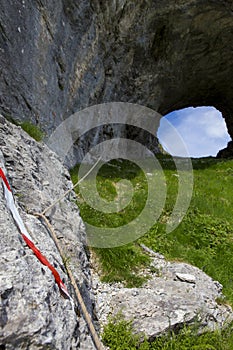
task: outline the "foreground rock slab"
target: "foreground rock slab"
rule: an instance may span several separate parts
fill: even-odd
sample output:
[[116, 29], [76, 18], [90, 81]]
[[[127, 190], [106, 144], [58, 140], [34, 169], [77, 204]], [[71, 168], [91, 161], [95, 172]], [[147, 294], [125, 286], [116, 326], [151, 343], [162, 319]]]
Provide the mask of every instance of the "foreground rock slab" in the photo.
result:
[[222, 286], [219, 282], [215, 281], [199, 269], [186, 263], [168, 262], [159, 253], [157, 258], [153, 256], [152, 265], [157, 272], [152, 274], [150, 280], [140, 288], [125, 288], [118, 284], [110, 285], [100, 282], [97, 275], [93, 278], [94, 283], [93, 287], [95, 291], [98, 318], [100, 319], [102, 326], [108, 322], [108, 315], [115, 315], [120, 312], [126, 320], [133, 320], [133, 326], [136, 333], [143, 332], [149, 340], [153, 340], [155, 337], [163, 334], [170, 330], [180, 329], [184, 324], [189, 325], [194, 323], [198, 320], [200, 323], [200, 330], [213, 330], [220, 327], [233, 319], [233, 314], [230, 306], [218, 303], [219, 298], [223, 298], [222, 291]]
[[[9, 350], [22, 349], [55, 349], [59, 350], [84, 349], [95, 349], [83, 317], [76, 313], [70, 302], [62, 297], [50, 271], [40, 263], [32, 252], [24, 243], [6, 205], [3, 190], [0, 184], [0, 261], [1, 265], [0, 274], [0, 294], [1, 298], [0, 311], [0, 348]], [[0, 161], [1, 167], [5, 167], [12, 188], [18, 209], [36, 245], [58, 271], [74, 298], [73, 292], [64, 268], [64, 263], [47, 229], [41, 221], [30, 213], [35, 212], [40, 212], [72, 186], [68, 172], [59, 161], [55, 154], [48, 149], [45, 145], [37, 143], [20, 128], [6, 122], [4, 118], [0, 116]], [[78, 207], [67, 197], [46, 214], [49, 220], [53, 226], [65, 253], [65, 256], [79, 286], [90, 315], [93, 309], [93, 301], [91, 295], [91, 279], [88, 256], [85, 247], [85, 233], [83, 223], [79, 215]]]

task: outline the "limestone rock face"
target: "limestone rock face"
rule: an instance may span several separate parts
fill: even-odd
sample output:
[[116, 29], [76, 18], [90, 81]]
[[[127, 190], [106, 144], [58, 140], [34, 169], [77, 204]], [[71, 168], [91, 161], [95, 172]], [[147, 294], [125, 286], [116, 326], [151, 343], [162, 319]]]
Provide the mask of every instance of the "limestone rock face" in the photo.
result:
[[[0, 347], [9, 350], [22, 349], [95, 349], [83, 318], [73, 310], [70, 301], [65, 299], [61, 296], [50, 270], [41, 264], [22, 239], [6, 205], [2, 185], [0, 185], [0, 259], [1, 263], [0, 278], [0, 293], [1, 297], [0, 316]], [[44, 145], [36, 142], [31, 138], [20, 128], [10, 124], [1, 116], [0, 121], [0, 161], [1, 167], [5, 167], [21, 215], [36, 245], [58, 271], [68, 288], [70, 293], [73, 294], [61, 257], [45, 225], [29, 212], [40, 212], [72, 186], [71, 182], [67, 171], [58, 160], [55, 154]], [[93, 302], [91, 294], [91, 278], [88, 258], [85, 248], [85, 233], [83, 224], [80, 218], [77, 206], [72, 202], [72, 198], [66, 198], [54, 207], [48, 214], [49, 220], [53, 226], [65, 253], [65, 257], [70, 265], [90, 313], [93, 311]]]
[[229, 134], [233, 137], [233, 85], [231, 81], [232, 71], [233, 29], [232, 10], [232, 0], [177, 0], [142, 1], [124, 0], [110, 0], [106, 1], [92, 0], [75, 1], [69, 0], [36, 0], [32, 2], [13, 0], [2, 0], [0, 14], [0, 64], [2, 69], [0, 83], [0, 107], [3, 114], [21, 119], [28, 119], [41, 125], [48, 135], [64, 119], [76, 111], [98, 103], [117, 101], [132, 102], [151, 107], [163, 115], [173, 110], [190, 106], [213, 105], [222, 112], [227, 124]]
[[133, 326], [136, 333], [143, 332], [149, 340], [153, 340], [157, 336], [165, 333], [171, 330], [177, 331], [185, 325], [193, 324], [198, 321], [200, 322], [200, 331], [207, 330], [213, 330], [222, 326], [233, 319], [233, 312], [229, 305], [218, 304], [218, 299], [222, 299], [222, 287], [220, 283], [212, 279], [199, 269], [188, 264], [171, 262], [166, 261], [161, 255], [153, 258], [152, 265], [157, 272], [152, 275], [150, 280], [140, 288], [124, 288], [116, 284], [111, 286], [100, 282], [97, 275], [93, 279], [93, 287], [96, 298], [97, 314], [102, 325], [106, 324], [109, 315], [115, 315], [120, 312], [127, 319], [133, 321]]

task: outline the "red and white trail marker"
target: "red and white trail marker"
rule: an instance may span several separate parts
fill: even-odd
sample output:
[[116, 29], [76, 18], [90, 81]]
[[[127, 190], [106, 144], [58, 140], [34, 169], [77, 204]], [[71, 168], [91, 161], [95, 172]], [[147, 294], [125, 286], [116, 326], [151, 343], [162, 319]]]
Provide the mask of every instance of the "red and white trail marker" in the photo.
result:
[[67, 288], [64, 283], [63, 283], [59, 274], [57, 270], [51, 265], [47, 259], [40, 251], [35, 245], [32, 238], [28, 232], [18, 211], [15, 205], [15, 204], [11, 188], [8, 181], [6, 176], [1, 167], [0, 169], [0, 177], [2, 180], [4, 190], [4, 194], [6, 201], [7, 206], [11, 213], [13, 217], [14, 221], [17, 226], [20, 233], [28, 247], [32, 250], [40, 262], [44, 265], [48, 267], [51, 271], [57, 284], [64, 295], [71, 300], [72, 300], [71, 296], [69, 294]]

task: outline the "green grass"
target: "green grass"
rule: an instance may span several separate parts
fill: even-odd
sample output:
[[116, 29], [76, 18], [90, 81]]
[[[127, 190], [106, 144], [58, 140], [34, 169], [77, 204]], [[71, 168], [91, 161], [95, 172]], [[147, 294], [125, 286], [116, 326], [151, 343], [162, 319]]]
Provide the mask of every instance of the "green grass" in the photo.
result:
[[[229, 301], [233, 303], [233, 253], [233, 219], [232, 215], [233, 201], [233, 160], [220, 160], [212, 158], [193, 159], [194, 186], [193, 195], [189, 209], [182, 222], [172, 233], [166, 235], [166, 223], [171, 213], [175, 203], [178, 187], [178, 180], [176, 176], [175, 164], [169, 156], [159, 155], [159, 159], [166, 177], [167, 189], [166, 203], [158, 222], [138, 241], [163, 254], [169, 259], [185, 261], [192, 263], [223, 284], [225, 293]], [[147, 182], [143, 172], [138, 166], [127, 161], [111, 161], [110, 164], [103, 165], [97, 175], [97, 188], [101, 197], [113, 201], [117, 194], [116, 183], [122, 179], [130, 180], [133, 186], [134, 194], [129, 205], [118, 213], [104, 213], [92, 208], [84, 201], [77, 187], [78, 203], [81, 215], [86, 222], [95, 226], [104, 227], [116, 227], [127, 223], [139, 215], [145, 204], [147, 197]], [[135, 243], [131, 243], [126, 246], [108, 249], [101, 248], [95, 249], [103, 273], [102, 277], [104, 281], [112, 282], [117, 281], [123, 281], [128, 286], [139, 286], [145, 280], [141, 276], [137, 279], [137, 272], [140, 268], [148, 266], [148, 259], [145, 253], [141, 251]], [[78, 179], [78, 165], [70, 173], [75, 184]], [[152, 172], [150, 161], [146, 160], [144, 166], [147, 172]], [[85, 187], [93, 180], [86, 180]]]
[[[97, 186], [100, 196], [108, 200], [114, 200], [117, 194], [115, 185], [119, 180], [124, 179], [130, 180], [133, 186], [136, 190], [131, 202], [127, 209], [121, 211], [117, 214], [113, 213], [108, 214], [104, 214], [100, 211], [94, 209], [84, 202], [78, 188], [76, 190], [78, 197], [77, 203], [80, 209], [80, 214], [85, 221], [92, 225], [100, 227], [115, 227], [123, 225], [136, 217], [142, 209], [146, 199], [147, 193], [147, 187], [144, 174], [137, 166], [131, 163], [129, 164], [114, 161], [110, 162], [112, 166], [104, 165], [100, 170], [97, 177]], [[92, 248], [97, 255], [102, 273], [102, 281], [109, 282], [124, 282], [127, 287], [140, 287], [147, 278], [138, 275], [138, 271], [142, 268], [148, 266], [150, 260], [147, 255], [142, 252], [140, 248], [133, 243], [121, 247], [111, 248]], [[79, 165], [71, 170], [71, 176], [74, 183], [78, 182], [78, 173]]]
[[[164, 173], [167, 186], [167, 197], [162, 213], [154, 226], [138, 240], [122, 247], [112, 248], [92, 248], [97, 256], [100, 269], [102, 273], [102, 280], [110, 282], [121, 281], [128, 287], [141, 286], [147, 277], [138, 272], [149, 265], [149, 258], [140, 248], [138, 243], [143, 243], [152, 249], [165, 255], [166, 259], [188, 262], [200, 268], [214, 279], [219, 281], [223, 286], [223, 292], [226, 297], [225, 301], [233, 306], [233, 218], [232, 214], [233, 202], [233, 159], [223, 160], [211, 158], [193, 159], [193, 166], [194, 184], [192, 200], [185, 216], [179, 226], [172, 233], [166, 234], [166, 224], [174, 207], [178, 190], [178, 180], [175, 165], [170, 156], [160, 154], [158, 157]], [[132, 184], [134, 193], [130, 204], [118, 213], [105, 214], [89, 206], [84, 200], [77, 189], [77, 203], [84, 221], [98, 227], [114, 227], [126, 224], [138, 216], [146, 203], [148, 186], [145, 175], [137, 166], [127, 161], [112, 161], [100, 169], [97, 176], [97, 188], [101, 196], [107, 200], [113, 200], [117, 198], [116, 183], [122, 179], [130, 180]], [[233, 349], [233, 335], [226, 330], [221, 333], [209, 333], [200, 337], [192, 336], [182, 333], [169, 339], [161, 338], [151, 345], [145, 345], [139, 349]], [[116, 340], [109, 340], [110, 349], [136, 349], [135, 344], [121, 347], [120, 342]], [[78, 165], [70, 172], [74, 183], [78, 180]], [[148, 173], [155, 171], [151, 165], [150, 160], [145, 160], [144, 167]], [[192, 344], [185, 345], [191, 337]], [[94, 181], [89, 179], [84, 186], [89, 186], [88, 181]], [[122, 331], [118, 330], [122, 334], [124, 328], [121, 323]], [[191, 332], [187, 328], [184, 332]], [[129, 328], [129, 334], [133, 335]], [[201, 343], [197, 345], [200, 338]], [[114, 335], [117, 340], [118, 335]], [[127, 339], [126, 335], [121, 335]]]
[[19, 126], [33, 138], [37, 141], [42, 141], [45, 135], [43, 131], [40, 130], [39, 126], [36, 125], [28, 121], [21, 122], [12, 117], [12, 115], [7, 113], [3, 113], [4, 117], [11, 123], [15, 125]]
[[109, 346], [110, 350], [138, 350], [136, 349], [145, 350], [232, 350], [233, 346], [233, 323], [230, 324], [222, 330], [211, 332], [207, 332], [200, 335], [198, 333], [198, 324], [191, 327], [186, 326], [177, 334], [171, 331], [169, 334], [156, 338], [153, 342], [149, 342], [144, 338], [143, 334], [133, 334], [132, 322], [124, 320], [121, 315], [117, 315], [115, 318], [109, 319], [108, 325], [106, 326], [102, 335], [102, 339], [105, 345]]
[[[193, 160], [194, 174], [194, 188], [192, 200], [188, 211], [182, 222], [173, 232], [168, 235], [165, 232], [165, 224], [161, 224], [163, 217], [160, 220], [140, 241], [155, 250], [160, 252], [170, 259], [186, 261], [200, 268], [223, 285], [223, 291], [227, 298], [229, 303], [233, 304], [233, 218], [232, 214], [233, 202], [233, 160], [226, 160], [208, 159], [206, 160]], [[170, 207], [168, 198], [168, 208]], [[168, 169], [167, 174], [170, 174]]]
[[[118, 163], [115, 161], [110, 162], [114, 167], [106, 165], [103, 165], [100, 170], [97, 177], [97, 189], [101, 197], [109, 201], [111, 201], [115, 199], [117, 195], [116, 185], [119, 180], [125, 179], [131, 181], [134, 189], [134, 195], [126, 210], [121, 210], [118, 214], [114, 213], [103, 214], [102, 211], [98, 211], [82, 201], [82, 197], [80, 195], [78, 204], [80, 208], [81, 215], [85, 221], [95, 226], [102, 227], [117, 227], [125, 224], [137, 217], [143, 208], [147, 197], [147, 185], [144, 173], [140, 170], [138, 166], [131, 163]], [[74, 183], [78, 180], [77, 175], [79, 167], [77, 166], [71, 170], [71, 176]], [[87, 180], [84, 185], [88, 187], [92, 180]], [[79, 195], [79, 190], [76, 190], [77, 194]]]
[[147, 277], [138, 275], [139, 269], [148, 265], [150, 260], [149, 257], [142, 253], [140, 248], [132, 244], [127, 244], [127, 245], [110, 249], [106, 249], [96, 248], [94, 249], [101, 263], [102, 275], [102, 281], [111, 283], [112, 282], [120, 282], [124, 281], [126, 287], [140, 287], [147, 279]]
[[25, 132], [26, 132], [33, 138], [37, 141], [41, 141], [43, 138], [44, 137], [44, 133], [40, 130], [38, 126], [35, 125], [28, 121], [25, 121], [19, 124]]

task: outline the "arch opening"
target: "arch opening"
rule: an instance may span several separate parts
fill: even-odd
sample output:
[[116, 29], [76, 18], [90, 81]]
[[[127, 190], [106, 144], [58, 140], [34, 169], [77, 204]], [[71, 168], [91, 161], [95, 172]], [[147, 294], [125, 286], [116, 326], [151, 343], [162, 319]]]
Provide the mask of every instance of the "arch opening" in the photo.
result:
[[[220, 150], [224, 149], [231, 140], [231, 138], [227, 130], [226, 124], [221, 112], [212, 106], [202, 106], [198, 107], [189, 107], [171, 112], [160, 119], [160, 125], [158, 129], [157, 135], [159, 142], [165, 151], [173, 156], [186, 156], [188, 155], [193, 158], [198, 158], [211, 156], [215, 157]], [[187, 150], [186, 155], [184, 153], [182, 149], [175, 143], [168, 125], [167, 121], [172, 125], [182, 138]]]

